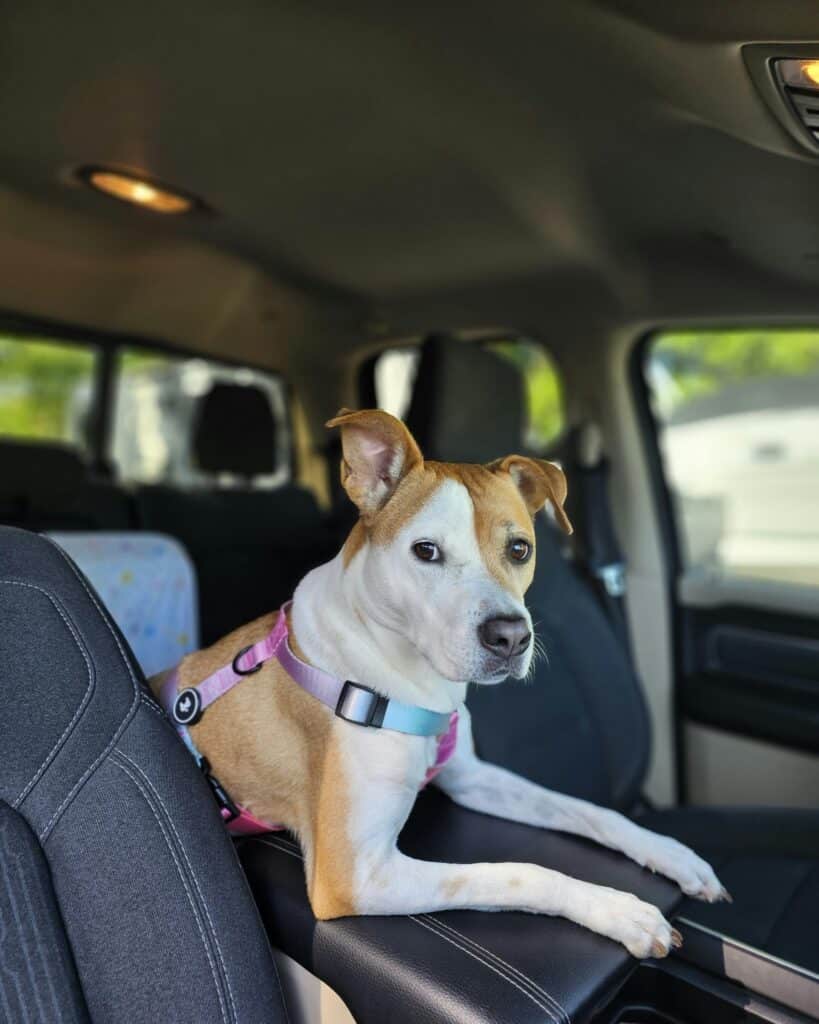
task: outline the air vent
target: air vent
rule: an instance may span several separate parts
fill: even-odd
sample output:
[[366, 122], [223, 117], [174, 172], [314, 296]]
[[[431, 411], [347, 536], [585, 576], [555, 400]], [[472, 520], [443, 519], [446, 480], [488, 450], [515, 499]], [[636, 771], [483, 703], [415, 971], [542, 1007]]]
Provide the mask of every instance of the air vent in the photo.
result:
[[819, 143], [819, 60], [782, 59], [775, 61], [775, 65], [779, 83], [795, 115], [815, 143]]

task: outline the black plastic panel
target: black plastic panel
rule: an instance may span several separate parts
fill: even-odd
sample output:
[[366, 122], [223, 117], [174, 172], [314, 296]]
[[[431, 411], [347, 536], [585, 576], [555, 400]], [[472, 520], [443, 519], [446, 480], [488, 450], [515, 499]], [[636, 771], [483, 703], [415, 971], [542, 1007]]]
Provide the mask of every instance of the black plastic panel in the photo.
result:
[[703, 723], [810, 752], [819, 752], [819, 625], [813, 620], [756, 612], [738, 608], [683, 611], [683, 631], [685, 651], [685, 669], [681, 685], [681, 707], [686, 716]]

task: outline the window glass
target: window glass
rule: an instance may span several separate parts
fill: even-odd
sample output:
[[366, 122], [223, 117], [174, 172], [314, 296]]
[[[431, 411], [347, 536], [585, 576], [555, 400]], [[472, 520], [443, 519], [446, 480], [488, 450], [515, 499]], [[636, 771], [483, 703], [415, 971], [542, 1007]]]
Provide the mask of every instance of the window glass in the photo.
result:
[[518, 339], [510, 341], [492, 342], [488, 347], [518, 367], [524, 378], [527, 403], [527, 414], [524, 438], [525, 445], [532, 451], [540, 451], [557, 438], [564, 427], [562, 386], [555, 365], [542, 345], [527, 339]]
[[94, 386], [96, 350], [90, 346], [21, 337], [0, 332], [0, 436], [47, 442], [62, 442], [86, 451], [89, 447], [89, 414]]
[[819, 586], [819, 330], [787, 328], [676, 330], [658, 335], [651, 344], [645, 370], [658, 425], [662, 456], [674, 502], [685, 564], [743, 576]]
[[420, 353], [418, 346], [409, 346], [387, 350], [381, 354], [375, 362], [374, 373], [375, 394], [378, 407], [399, 418], [404, 418], [408, 411], [413, 391]]
[[123, 349], [118, 355], [111, 454], [121, 480], [148, 484], [161, 482], [179, 486], [214, 485], [234, 486], [247, 483], [228, 474], [209, 474], [197, 468], [192, 445], [195, 412], [199, 401], [218, 382], [258, 386], [269, 398], [276, 426], [277, 469], [274, 473], [254, 477], [249, 486], [269, 489], [285, 482], [290, 476], [290, 443], [284, 387], [277, 376], [248, 368], [237, 368], [198, 358], [178, 357], [143, 349]]
[[[554, 364], [545, 349], [538, 343], [525, 339], [490, 342], [486, 346], [518, 367], [524, 378], [528, 411], [523, 442], [531, 450], [540, 451], [558, 436], [564, 425], [561, 383]], [[409, 407], [418, 366], [419, 349], [416, 345], [387, 350], [377, 360], [375, 366], [375, 392], [378, 406], [400, 418], [405, 416]], [[462, 344], [478, 344], [473, 341]]]

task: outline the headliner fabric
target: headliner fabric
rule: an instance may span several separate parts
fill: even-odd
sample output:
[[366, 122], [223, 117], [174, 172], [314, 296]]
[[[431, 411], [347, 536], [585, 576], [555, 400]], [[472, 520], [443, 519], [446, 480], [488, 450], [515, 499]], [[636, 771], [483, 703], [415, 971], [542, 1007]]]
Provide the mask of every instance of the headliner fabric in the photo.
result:
[[172, 538], [155, 533], [52, 533], [51, 537], [69, 554], [93, 585], [128, 642], [144, 674], [149, 676], [178, 664], [184, 655], [199, 648], [199, 635], [197, 586], [193, 564], [181, 544]]
[[193, 438], [192, 445], [195, 459], [200, 470], [211, 473], [229, 473], [244, 477], [275, 473], [276, 467], [276, 425], [268, 396], [258, 386], [217, 383], [200, 400], [194, 416]]
[[514, 365], [487, 349], [442, 335], [430, 335], [423, 344], [415, 384], [406, 422], [426, 458], [443, 461], [481, 463], [522, 450], [525, 409], [524, 381], [520, 372]]

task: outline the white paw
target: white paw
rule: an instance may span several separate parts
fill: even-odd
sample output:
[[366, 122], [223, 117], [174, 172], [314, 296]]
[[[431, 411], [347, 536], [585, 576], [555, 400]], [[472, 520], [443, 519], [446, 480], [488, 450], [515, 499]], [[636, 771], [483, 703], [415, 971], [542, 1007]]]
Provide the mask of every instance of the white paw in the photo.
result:
[[647, 833], [640, 860], [646, 867], [667, 877], [677, 883], [685, 894], [711, 903], [721, 900], [732, 901], [730, 896], [708, 863], [687, 847], [670, 837]]
[[669, 923], [655, 906], [642, 901], [632, 894], [608, 889], [600, 889], [600, 899], [595, 899], [589, 924], [595, 930], [621, 943], [636, 958], [666, 957], [672, 947], [679, 948], [682, 944], [682, 937]]

